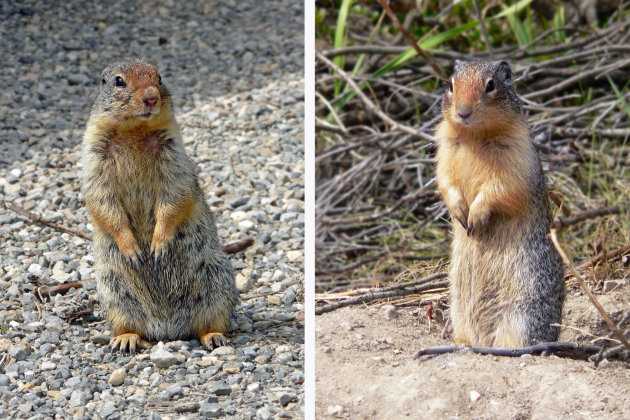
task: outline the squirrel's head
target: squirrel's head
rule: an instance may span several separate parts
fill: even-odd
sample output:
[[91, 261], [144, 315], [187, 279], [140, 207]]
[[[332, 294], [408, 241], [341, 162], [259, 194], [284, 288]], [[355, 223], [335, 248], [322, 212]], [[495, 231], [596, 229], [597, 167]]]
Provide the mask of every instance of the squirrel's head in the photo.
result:
[[130, 127], [140, 124], [144, 122], [148, 124], [164, 117], [170, 118], [170, 97], [166, 88], [162, 83], [161, 78], [156, 67], [148, 62], [138, 59], [128, 59], [108, 66], [101, 74], [99, 94], [95, 103], [93, 113], [96, 112], [100, 118], [115, 120], [119, 124], [123, 124]]
[[485, 61], [481, 60], [467, 61], [456, 60], [453, 74], [443, 100], [442, 108], [445, 118], [449, 118], [453, 123], [468, 127], [483, 125], [491, 125], [496, 122], [506, 120], [506, 114], [522, 114], [520, 102], [514, 91], [514, 81], [513, 74], [507, 62], [503, 61]]

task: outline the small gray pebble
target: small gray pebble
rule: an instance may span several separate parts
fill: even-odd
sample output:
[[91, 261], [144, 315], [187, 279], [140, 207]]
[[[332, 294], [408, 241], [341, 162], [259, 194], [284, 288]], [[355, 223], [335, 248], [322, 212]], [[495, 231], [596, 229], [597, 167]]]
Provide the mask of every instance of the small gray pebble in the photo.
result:
[[199, 411], [199, 415], [203, 417], [212, 418], [222, 417], [224, 414], [222, 407], [219, 404], [207, 402], [209, 401], [204, 401]]
[[21, 361], [25, 360], [28, 356], [28, 354], [23, 348], [19, 347], [15, 347], [11, 349], [9, 353], [11, 357], [17, 361]]
[[207, 389], [209, 393], [219, 396], [224, 395], [228, 395], [232, 392], [231, 387], [221, 382], [212, 382], [207, 385]]
[[0, 374], [0, 386], [8, 386], [10, 383], [10, 378], [8, 375], [4, 374]]
[[104, 407], [100, 410], [99, 415], [104, 418], [108, 419], [115, 416], [117, 412], [118, 408], [116, 403], [112, 401], [106, 403]]
[[101, 345], [108, 345], [110, 341], [110, 337], [106, 335], [102, 334], [94, 334], [90, 339], [94, 344]]
[[271, 418], [271, 413], [268, 407], [260, 407], [256, 412], [256, 418], [259, 420], [267, 420]]
[[296, 395], [289, 393], [284, 393], [280, 395], [279, 400], [280, 404], [284, 407], [290, 402], [294, 401], [297, 399]]

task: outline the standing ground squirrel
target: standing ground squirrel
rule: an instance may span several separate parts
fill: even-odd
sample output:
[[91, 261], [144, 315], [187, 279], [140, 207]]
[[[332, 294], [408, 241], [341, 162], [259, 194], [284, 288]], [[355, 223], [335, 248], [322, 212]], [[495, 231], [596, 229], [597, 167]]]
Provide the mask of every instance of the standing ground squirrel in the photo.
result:
[[178, 125], [174, 117], [169, 94], [154, 66], [144, 61], [133, 59], [111, 65], [102, 72], [99, 94], [93, 106], [83, 141], [82, 165], [82, 189], [94, 229], [94, 253], [97, 288], [101, 305], [114, 336], [111, 342], [112, 350], [135, 351], [137, 346], [146, 348], [150, 345], [146, 340], [171, 340], [194, 337], [208, 348], [226, 344], [224, 333], [229, 330], [233, 310], [239, 299], [232, 267], [220, 245], [214, 220], [197, 180], [194, 163], [185, 153]]
[[531, 139], [527, 122], [515, 92], [512, 71], [506, 62], [458, 61], [449, 88], [443, 98], [442, 119], [437, 129], [438, 146], [436, 171], [438, 187], [453, 220], [453, 239], [450, 275], [451, 287], [451, 315], [456, 343], [481, 346], [517, 347], [558, 340], [559, 328], [550, 324], [560, 324], [564, 297], [563, 266], [560, 257], [547, 235], [552, 219], [543, 171]]

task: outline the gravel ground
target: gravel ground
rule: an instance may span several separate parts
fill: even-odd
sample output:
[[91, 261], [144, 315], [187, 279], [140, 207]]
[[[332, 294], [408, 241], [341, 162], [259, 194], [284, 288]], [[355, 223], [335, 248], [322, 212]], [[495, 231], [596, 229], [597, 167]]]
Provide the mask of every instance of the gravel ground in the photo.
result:
[[[91, 232], [79, 192], [79, 145], [101, 71], [108, 63], [125, 56], [140, 56], [155, 62], [171, 91], [187, 150], [198, 165], [200, 182], [215, 216], [223, 244], [252, 236], [255, 245], [232, 257], [242, 301], [235, 314], [237, 329], [229, 335], [230, 345], [208, 352], [195, 340], [162, 343], [134, 356], [111, 354], [106, 345], [111, 335], [101, 319], [93, 276], [90, 240], [36, 224], [0, 206], [0, 240], [2, 244], [0, 278], [0, 418], [197, 418], [201, 417], [266, 418], [303, 417], [303, 237], [303, 5], [301, 1], [228, 1], [145, 3], [64, 1], [62, 5], [25, 1], [0, 3], [0, 59], [0, 197], [48, 220]], [[84, 287], [40, 300], [33, 292], [36, 286], [50, 286], [73, 280], [86, 280]], [[68, 318], [69, 314], [87, 305], [95, 308], [91, 314]]]

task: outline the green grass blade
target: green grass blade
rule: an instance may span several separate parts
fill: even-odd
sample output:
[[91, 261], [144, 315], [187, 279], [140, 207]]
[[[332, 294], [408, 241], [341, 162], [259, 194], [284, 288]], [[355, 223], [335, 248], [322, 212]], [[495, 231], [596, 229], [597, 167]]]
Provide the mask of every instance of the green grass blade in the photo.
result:
[[[564, 8], [561, 4], [556, 11], [553, 18], [553, 22], [554, 28], [558, 28], [563, 27], [565, 23], [564, 12]], [[566, 43], [566, 36], [565, 31], [556, 31], [556, 41], [560, 43]]]
[[530, 4], [532, 0], [522, 0], [506, 8], [501, 12], [494, 16], [487, 19], [487, 20], [491, 20], [498, 19], [511, 15], [515, 15], [525, 8]]
[[628, 115], [630, 118], [630, 107], [623, 96], [623, 95], [619, 90], [614, 82], [610, 77], [611, 76], [607, 75], [606, 76], [614, 92], [621, 104], [623, 109]]
[[507, 16], [507, 20], [512, 31], [513, 32], [519, 46], [525, 45], [523, 30], [521, 23], [515, 15], [511, 14]]
[[[343, 0], [339, 10], [333, 43], [335, 49], [343, 47], [346, 43], [347, 37], [346, 25], [349, 11], [352, 4], [353, 0]], [[345, 56], [341, 55], [335, 57], [333, 61], [338, 66], [343, 69], [345, 60]], [[335, 83], [334, 95], [337, 96], [341, 90], [342, 85], [342, 81], [336, 78]]]

